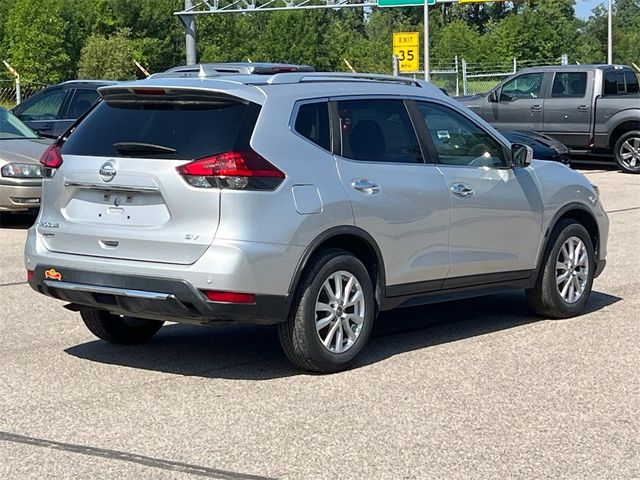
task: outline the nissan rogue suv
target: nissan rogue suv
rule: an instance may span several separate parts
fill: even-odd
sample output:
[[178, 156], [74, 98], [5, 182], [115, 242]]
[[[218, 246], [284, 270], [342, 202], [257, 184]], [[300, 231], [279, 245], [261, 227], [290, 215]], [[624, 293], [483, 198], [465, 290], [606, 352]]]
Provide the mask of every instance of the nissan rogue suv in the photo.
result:
[[25, 261], [30, 285], [40, 293], [69, 302], [65, 308], [79, 312], [89, 330], [107, 342], [134, 344], [148, 341], [166, 321], [208, 325], [226, 321], [277, 324], [281, 344], [290, 361], [310, 371], [331, 372], [347, 368], [365, 346], [378, 311], [513, 289], [525, 289], [532, 309], [545, 317], [564, 318], [581, 314], [589, 297], [592, 283], [605, 266], [608, 221], [595, 187], [583, 176], [560, 163], [532, 160], [530, 147], [511, 144], [485, 121], [426, 82], [387, 76], [328, 73], [296, 72], [254, 75], [218, 75], [189, 78], [165, 76], [99, 88], [103, 100], [78, 124], [49, 148], [41, 160], [45, 169], [43, 205], [36, 223], [28, 232]]

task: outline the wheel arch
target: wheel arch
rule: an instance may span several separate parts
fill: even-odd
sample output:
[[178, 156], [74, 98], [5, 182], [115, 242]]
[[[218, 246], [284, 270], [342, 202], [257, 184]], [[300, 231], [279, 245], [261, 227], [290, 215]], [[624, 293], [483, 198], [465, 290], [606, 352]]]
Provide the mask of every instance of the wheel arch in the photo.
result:
[[556, 212], [545, 233], [544, 242], [544, 246], [539, 257], [537, 271], [540, 272], [543, 266], [545, 254], [548, 251], [551, 234], [561, 220], [567, 219], [571, 219], [576, 221], [586, 229], [591, 239], [597, 259], [599, 256], [600, 231], [596, 219], [588, 207], [580, 203], [575, 202], [566, 205]]
[[613, 150], [617, 142], [620, 137], [629, 131], [640, 130], [640, 120], [636, 120], [630, 119], [631, 120], [626, 120], [618, 124], [612, 131], [609, 140], [609, 145]]
[[327, 230], [314, 239], [305, 250], [296, 267], [295, 272], [289, 287], [289, 294], [294, 295], [298, 287], [301, 278], [311, 259], [321, 251], [330, 248], [338, 248], [343, 249], [351, 253], [362, 262], [369, 274], [373, 285], [376, 301], [379, 306], [384, 298], [384, 288], [386, 284], [385, 270], [382, 254], [374, 238], [364, 230], [354, 226], [337, 226]]

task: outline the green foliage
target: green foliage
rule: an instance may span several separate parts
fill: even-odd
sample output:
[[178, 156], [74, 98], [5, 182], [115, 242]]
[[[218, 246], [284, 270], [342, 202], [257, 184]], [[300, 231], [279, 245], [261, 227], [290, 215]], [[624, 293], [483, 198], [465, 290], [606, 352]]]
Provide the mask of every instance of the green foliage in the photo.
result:
[[[6, 59], [18, 69], [24, 79], [52, 83], [76, 77], [111, 78], [125, 79], [140, 76], [132, 60], [139, 60], [151, 73], [184, 63], [184, 33], [174, 12], [184, 6], [182, 0], [0, 0], [0, 59]], [[391, 36], [394, 31], [422, 31], [422, 8], [373, 8], [365, 11], [352, 9], [210, 15], [197, 17], [198, 59], [202, 61], [275, 61], [308, 63], [320, 70], [347, 70], [345, 59], [357, 70], [363, 72], [391, 72]], [[431, 58], [436, 62], [450, 62], [455, 54], [471, 63], [510, 63], [514, 57], [520, 60], [554, 60], [567, 52], [571, 61], [602, 62], [606, 60], [607, 12], [600, 6], [586, 22], [575, 19], [574, 0], [514, 0], [465, 5], [446, 3], [430, 8]], [[615, 62], [640, 64], [640, 0], [615, 0], [614, 58]], [[7, 72], [0, 68], [0, 78], [8, 78]]]
[[15, 0], [6, 19], [4, 38], [8, 45], [8, 55], [11, 63], [26, 81], [37, 80], [49, 83], [56, 83], [73, 75], [73, 68], [66, 50], [64, 37], [67, 24], [62, 18], [62, 4], [56, 0], [41, 0], [37, 2], [30, 0]]
[[87, 40], [82, 50], [79, 63], [78, 77], [84, 79], [128, 80], [136, 78], [136, 68], [133, 61], [136, 56], [136, 43], [130, 39], [130, 30], [122, 29], [108, 37], [100, 34], [91, 35]]

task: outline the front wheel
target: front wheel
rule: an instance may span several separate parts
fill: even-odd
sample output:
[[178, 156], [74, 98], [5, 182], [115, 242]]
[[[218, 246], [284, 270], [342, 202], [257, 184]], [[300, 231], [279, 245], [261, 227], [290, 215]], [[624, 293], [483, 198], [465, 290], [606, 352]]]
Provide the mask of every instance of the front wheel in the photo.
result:
[[594, 248], [590, 237], [586, 229], [579, 223], [574, 220], [568, 219], [560, 222], [552, 232], [547, 250], [543, 259], [543, 264], [534, 288], [526, 291], [528, 301], [533, 310], [540, 315], [553, 318], [566, 318], [578, 315], [583, 311], [591, 291], [596, 265]]
[[347, 251], [336, 249], [331, 249], [319, 255], [312, 261], [302, 279], [289, 318], [278, 326], [279, 338], [284, 351], [292, 363], [306, 370], [324, 373], [336, 372], [348, 368], [367, 343], [375, 316], [376, 308], [372, 284], [369, 274], [361, 262]]
[[627, 132], [620, 137], [615, 144], [614, 151], [616, 162], [624, 172], [631, 173], [640, 173], [640, 130]]
[[128, 344], [130, 345], [147, 343], [157, 332], [162, 326], [164, 322], [117, 315], [101, 310], [88, 309], [80, 311], [83, 321], [88, 329], [97, 337], [108, 342], [116, 344]]

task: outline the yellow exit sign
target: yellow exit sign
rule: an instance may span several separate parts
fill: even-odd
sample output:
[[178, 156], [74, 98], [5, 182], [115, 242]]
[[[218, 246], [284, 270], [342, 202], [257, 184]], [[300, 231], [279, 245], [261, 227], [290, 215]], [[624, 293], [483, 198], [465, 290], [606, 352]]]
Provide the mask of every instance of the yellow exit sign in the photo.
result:
[[414, 72], [419, 70], [419, 32], [395, 32], [393, 35], [393, 53], [397, 56], [399, 63], [399, 72]]

